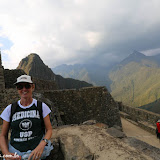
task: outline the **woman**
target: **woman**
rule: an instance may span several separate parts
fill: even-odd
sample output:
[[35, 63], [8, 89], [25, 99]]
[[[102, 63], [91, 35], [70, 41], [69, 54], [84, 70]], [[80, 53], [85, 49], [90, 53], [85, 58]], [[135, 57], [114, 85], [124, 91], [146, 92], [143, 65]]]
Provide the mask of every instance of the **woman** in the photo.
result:
[[[2, 113], [0, 117], [3, 119], [3, 124], [1, 133], [0, 138], [0, 147], [2, 151], [3, 155], [12, 155], [13, 160], [15, 156], [15, 153], [19, 155], [24, 159], [28, 153], [28, 160], [32, 159], [33, 160], [41, 159], [45, 159], [53, 148], [49, 140], [51, 138], [52, 132], [52, 128], [50, 120], [49, 114], [51, 111], [48, 106], [44, 103], [42, 103], [42, 114], [44, 122], [45, 129], [45, 133], [43, 132], [43, 128], [42, 123], [39, 112], [37, 108], [37, 100], [32, 98], [32, 92], [34, 91], [35, 87], [35, 86], [32, 81], [30, 76], [26, 75], [23, 75], [17, 78], [17, 82], [15, 84], [17, 89], [20, 96], [20, 100], [17, 103], [16, 109], [14, 114], [13, 114], [11, 122], [10, 123], [11, 109], [11, 104], [6, 107]], [[11, 126], [11, 135], [9, 145], [8, 142], [8, 133]], [[4, 158], [7, 159], [9, 158]]]

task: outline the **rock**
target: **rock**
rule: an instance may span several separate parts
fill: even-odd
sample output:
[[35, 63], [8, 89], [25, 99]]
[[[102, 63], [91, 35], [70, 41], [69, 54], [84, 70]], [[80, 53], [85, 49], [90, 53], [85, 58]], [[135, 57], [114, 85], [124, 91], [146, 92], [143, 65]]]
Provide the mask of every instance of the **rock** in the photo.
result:
[[62, 135], [60, 138], [60, 143], [61, 149], [64, 155], [65, 160], [91, 160], [93, 159], [93, 155], [90, 151], [89, 148], [87, 148], [79, 137], [75, 135]]
[[59, 139], [55, 138], [57, 139], [52, 139], [53, 143], [52, 141], [53, 147], [55, 149], [52, 150], [50, 154], [46, 159], [47, 160], [64, 160], [64, 156], [61, 150], [59, 143]]
[[[53, 130], [53, 136], [51, 137], [58, 138], [59, 140], [60, 148], [59, 152], [63, 153], [64, 157], [64, 159], [63, 160], [130, 160], [152, 160], [152, 159], [149, 155], [145, 155], [143, 152], [136, 149], [127, 143], [125, 143], [123, 139], [116, 138], [112, 136], [107, 133], [105, 128], [100, 128], [94, 125], [83, 125], [77, 126], [79, 125], [75, 126], [59, 127]], [[58, 160], [62, 160], [63, 159], [56, 159]]]
[[150, 157], [154, 160], [160, 160], [160, 148], [157, 148], [146, 143], [142, 141], [132, 137], [128, 137], [124, 139], [123, 139], [125, 143], [126, 143], [138, 150], [144, 154]]
[[117, 129], [113, 127], [107, 129], [107, 133], [108, 133], [112, 136], [116, 138], [125, 138], [126, 136], [124, 133]]

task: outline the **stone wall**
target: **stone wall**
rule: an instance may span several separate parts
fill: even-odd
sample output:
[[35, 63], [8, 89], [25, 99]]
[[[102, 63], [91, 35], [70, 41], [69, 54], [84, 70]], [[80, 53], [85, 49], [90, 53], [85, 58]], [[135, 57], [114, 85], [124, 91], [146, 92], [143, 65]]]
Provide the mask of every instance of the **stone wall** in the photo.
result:
[[83, 121], [91, 120], [95, 120], [99, 122], [107, 124], [110, 127], [115, 125], [120, 126], [121, 126], [119, 111], [117, 104], [111, 96], [110, 94], [105, 87], [87, 87], [89, 88], [84, 88], [77, 90], [66, 90], [48, 91], [43, 93], [45, 97], [46, 97], [51, 100], [58, 109], [61, 115], [62, 120], [64, 121], [66, 125], [69, 124], [79, 124], [85, 122]]
[[0, 52], [0, 91], [3, 91], [5, 88], [4, 75], [3, 71], [4, 69], [2, 65], [1, 56], [1, 50]]
[[52, 81], [47, 80], [43, 80], [36, 78], [34, 78], [32, 79], [35, 85], [35, 91], [48, 90], [57, 90], [58, 89], [58, 85], [54, 82], [56, 81], [50, 80]]
[[160, 114], [158, 114], [145, 110], [138, 108], [128, 106], [124, 105], [121, 103], [119, 103], [119, 110], [128, 114], [129, 116], [130, 114], [130, 118], [136, 122], [138, 121], [142, 121], [146, 122], [145, 121], [150, 123], [155, 126], [156, 123], [159, 118], [160, 120]]
[[[121, 127], [121, 124], [119, 111], [118, 106], [105, 87], [88, 87], [90, 88], [85, 88], [77, 90], [61, 90], [45, 91], [42, 93], [44, 97], [50, 100], [58, 110], [60, 114], [62, 120], [65, 125], [72, 124], [79, 124], [85, 122], [83, 121], [91, 120], [95, 120], [98, 122], [104, 123], [111, 127], [115, 125]], [[6, 106], [11, 103], [17, 100], [19, 97], [17, 93], [16, 89], [7, 89], [5, 93], [5, 97], [4, 99]], [[53, 112], [55, 109], [50, 108]]]
[[20, 77], [18, 76], [26, 74], [23, 70], [19, 69], [15, 69], [11, 70], [7, 69], [4, 69], [4, 73], [5, 87], [6, 89], [11, 88], [15, 88], [14, 82], [15, 83], [17, 81], [17, 77]]
[[1, 58], [1, 50], [0, 53], [0, 109], [4, 104], [4, 97], [5, 87], [4, 74], [3, 70], [4, 70], [2, 65]]

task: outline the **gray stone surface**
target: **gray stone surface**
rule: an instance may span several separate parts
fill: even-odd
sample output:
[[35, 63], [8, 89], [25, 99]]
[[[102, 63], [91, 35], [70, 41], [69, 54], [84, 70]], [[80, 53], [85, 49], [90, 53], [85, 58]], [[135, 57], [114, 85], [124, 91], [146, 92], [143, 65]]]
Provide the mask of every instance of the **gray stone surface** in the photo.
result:
[[128, 137], [124, 139], [124, 142], [135, 148], [146, 155], [149, 156], [154, 160], [160, 160], [160, 148], [157, 148], [144, 142], [132, 137]]
[[[144, 154], [142, 151], [137, 149], [132, 145], [126, 142], [122, 139], [116, 138], [112, 136], [107, 133], [105, 128], [100, 128], [94, 125], [80, 125], [82, 126], [77, 126], [57, 127], [59, 128], [53, 130], [53, 134], [52, 138], [53, 142], [55, 139], [59, 141], [59, 151], [56, 149], [58, 154], [59, 153], [63, 153], [64, 159], [65, 160], [96, 160], [148, 160], [152, 160], [153, 158], [149, 155]], [[49, 158], [54, 158], [52, 154]], [[138, 142], [132, 142], [134, 143], [132, 144], [136, 143]]]
[[113, 127], [112, 127], [110, 128], [109, 128], [106, 130], [107, 132], [108, 133], [112, 136], [118, 138], [124, 138], [127, 136], [124, 134], [125, 133]]
[[63, 135], [60, 137], [60, 141], [61, 149], [64, 155], [64, 159], [67, 160], [92, 160], [93, 158], [93, 154], [90, 152], [89, 148], [87, 148], [79, 137], [75, 135], [69, 135], [65, 134], [67, 135]]

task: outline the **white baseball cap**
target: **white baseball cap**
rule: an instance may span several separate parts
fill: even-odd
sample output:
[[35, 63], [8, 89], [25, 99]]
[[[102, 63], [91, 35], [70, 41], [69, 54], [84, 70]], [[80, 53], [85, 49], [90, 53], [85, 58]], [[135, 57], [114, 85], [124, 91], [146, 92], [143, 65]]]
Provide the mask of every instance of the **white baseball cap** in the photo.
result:
[[13, 83], [16, 85], [16, 84], [25, 82], [28, 83], [33, 83], [31, 79], [31, 76], [27, 75], [21, 75], [21, 76], [17, 78], [17, 82]]

